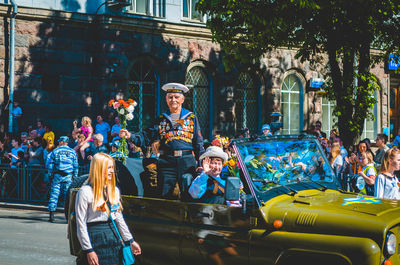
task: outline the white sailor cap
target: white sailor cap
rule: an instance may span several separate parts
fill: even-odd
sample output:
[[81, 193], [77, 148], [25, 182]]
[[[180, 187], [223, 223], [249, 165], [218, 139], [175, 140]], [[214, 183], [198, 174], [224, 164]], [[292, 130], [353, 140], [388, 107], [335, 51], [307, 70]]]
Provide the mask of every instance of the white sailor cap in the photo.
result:
[[162, 86], [162, 90], [166, 91], [168, 93], [183, 93], [183, 94], [188, 92], [189, 90], [190, 89], [186, 86], [182, 84], [178, 83], [168, 83]]

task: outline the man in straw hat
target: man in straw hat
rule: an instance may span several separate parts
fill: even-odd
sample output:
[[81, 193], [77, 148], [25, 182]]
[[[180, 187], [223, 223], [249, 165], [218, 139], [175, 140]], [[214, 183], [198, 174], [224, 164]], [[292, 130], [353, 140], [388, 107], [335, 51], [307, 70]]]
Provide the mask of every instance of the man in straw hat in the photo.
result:
[[204, 171], [195, 179], [189, 189], [189, 193], [193, 199], [200, 199], [202, 203], [215, 204], [225, 204], [225, 179], [222, 179], [220, 175], [224, 164], [228, 160], [228, 155], [220, 147], [216, 146], [210, 146], [203, 155], [200, 156], [200, 160], [202, 163]]
[[181, 195], [183, 199], [187, 192], [182, 184], [182, 180], [183, 176], [187, 176], [187, 173], [194, 174], [197, 166], [196, 160], [204, 152], [203, 141], [198, 120], [194, 113], [181, 107], [185, 99], [184, 94], [190, 90], [186, 86], [178, 83], [168, 83], [161, 88], [167, 92], [166, 100], [169, 110], [160, 115], [153, 126], [142, 133], [130, 133], [126, 130], [121, 130], [120, 137], [124, 137], [131, 140], [137, 146], [143, 148], [150, 145], [153, 142], [159, 140], [160, 144], [159, 148], [160, 154], [157, 167], [158, 179], [157, 183], [161, 184], [160, 193], [163, 198], [174, 199], [173, 192], [177, 181], [180, 187]]

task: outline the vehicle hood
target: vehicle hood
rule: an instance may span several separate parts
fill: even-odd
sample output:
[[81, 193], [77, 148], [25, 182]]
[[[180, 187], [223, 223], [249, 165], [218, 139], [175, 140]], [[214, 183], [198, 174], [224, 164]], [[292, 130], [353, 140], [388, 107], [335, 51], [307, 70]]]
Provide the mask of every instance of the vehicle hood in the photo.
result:
[[378, 198], [356, 194], [327, 193], [318, 193], [314, 195], [309, 195], [297, 196], [293, 202], [295, 204], [307, 204], [311, 207], [320, 208], [324, 208], [329, 205], [329, 211], [344, 212], [353, 212], [377, 216], [381, 216], [385, 214], [389, 214], [391, 212], [396, 212], [400, 210], [400, 201], [378, 199]]
[[281, 195], [267, 202], [260, 208], [261, 212], [268, 225], [272, 225], [275, 220], [281, 220], [283, 224], [281, 230], [311, 233], [310, 232], [326, 234], [364, 236], [370, 237], [375, 235], [377, 241], [382, 240], [384, 232], [400, 223], [400, 202], [392, 200], [385, 200], [353, 193], [343, 193], [333, 190], [324, 191], [310, 190], [305, 190], [293, 196], [289, 195]]

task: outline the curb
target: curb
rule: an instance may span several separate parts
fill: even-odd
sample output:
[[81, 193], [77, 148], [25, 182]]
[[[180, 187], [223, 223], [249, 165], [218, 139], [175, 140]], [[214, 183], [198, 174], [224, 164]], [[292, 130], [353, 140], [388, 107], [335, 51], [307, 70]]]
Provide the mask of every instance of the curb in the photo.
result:
[[[1, 202], [0, 202], [0, 208], [22, 209], [27, 210], [31, 210], [48, 212], [48, 210], [47, 206], [41, 205], [32, 204], [22, 203]], [[64, 213], [64, 208], [58, 207], [56, 211], [58, 213]]]

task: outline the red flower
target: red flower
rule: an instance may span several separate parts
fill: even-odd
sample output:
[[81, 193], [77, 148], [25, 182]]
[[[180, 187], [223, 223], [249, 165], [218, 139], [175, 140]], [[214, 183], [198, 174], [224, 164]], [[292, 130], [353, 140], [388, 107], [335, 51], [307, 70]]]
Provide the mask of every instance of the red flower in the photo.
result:
[[130, 98], [129, 98], [127, 102], [131, 104], [134, 103], [134, 100]]
[[119, 102], [117, 103], [120, 103], [122, 106], [125, 102], [125, 101], [121, 99], [117, 101]]
[[113, 98], [112, 101], [111, 99], [108, 103], [108, 106], [112, 107], [115, 101]]
[[129, 106], [130, 105], [126, 102], [123, 102], [123, 104], [124, 108], [128, 108]]

